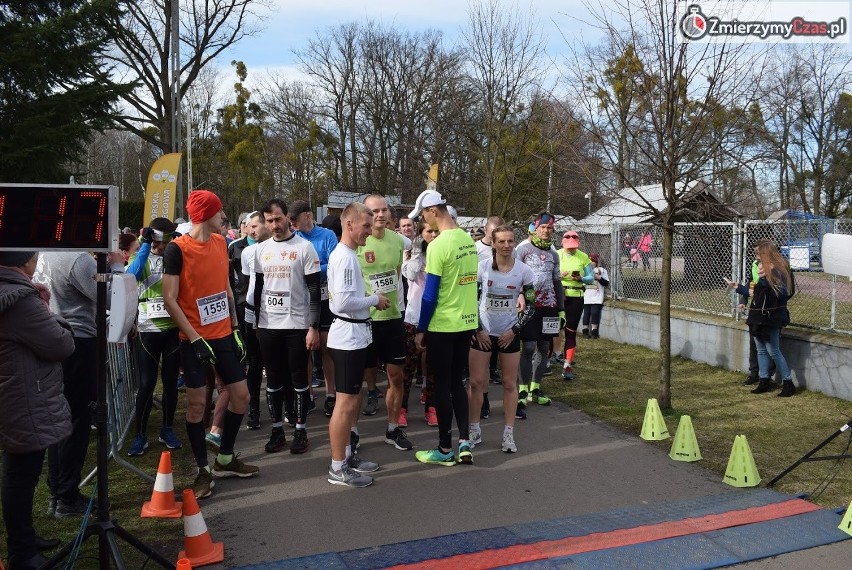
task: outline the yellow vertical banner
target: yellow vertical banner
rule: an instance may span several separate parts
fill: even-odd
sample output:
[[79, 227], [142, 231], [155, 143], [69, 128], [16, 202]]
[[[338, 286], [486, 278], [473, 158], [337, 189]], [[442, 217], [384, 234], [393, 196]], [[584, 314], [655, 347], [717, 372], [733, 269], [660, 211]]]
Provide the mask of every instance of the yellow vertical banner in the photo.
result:
[[437, 191], [437, 184], [438, 176], [439, 164], [435, 163], [436, 164], [432, 164], [427, 177], [426, 186], [427, 190]]
[[153, 218], [162, 217], [174, 220], [176, 189], [181, 161], [182, 153], [170, 153], [162, 156], [154, 162], [149, 173], [146, 187], [143, 226], [148, 226]]

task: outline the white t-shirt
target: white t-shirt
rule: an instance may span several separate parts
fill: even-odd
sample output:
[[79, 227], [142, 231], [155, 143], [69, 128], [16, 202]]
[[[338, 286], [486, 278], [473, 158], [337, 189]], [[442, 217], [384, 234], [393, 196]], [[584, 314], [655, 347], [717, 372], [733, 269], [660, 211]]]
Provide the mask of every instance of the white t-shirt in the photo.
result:
[[509, 272], [502, 272], [492, 268], [493, 261], [489, 259], [478, 264], [478, 278], [481, 288], [481, 293], [479, 307], [479, 315], [482, 328], [491, 336], [497, 336], [510, 329], [518, 322], [517, 307], [518, 296], [522, 294], [524, 285], [533, 286], [534, 276], [532, 270], [522, 262], [515, 260], [513, 267]]
[[[254, 290], [256, 278], [254, 269], [255, 265], [255, 251], [259, 243], [257, 242], [247, 246], [241, 253], [241, 273], [249, 277], [248, 288], [246, 294], [246, 304], [254, 308]], [[245, 310], [245, 321], [250, 324], [255, 325], [255, 313], [254, 309], [247, 306]]]
[[[333, 314], [351, 319], [362, 320], [370, 318], [370, 308], [379, 301], [376, 295], [366, 296], [366, 283], [362, 276], [361, 266], [355, 251], [340, 242], [330, 255], [327, 270], [329, 293], [329, 308]], [[372, 331], [369, 323], [354, 323], [335, 318], [330, 327], [327, 344], [329, 348], [344, 350], [356, 350], [368, 347], [372, 341]]]
[[485, 244], [480, 240], [475, 242], [479, 262], [485, 261], [487, 260], [491, 261], [493, 258], [493, 249], [491, 245]]
[[261, 299], [252, 299], [260, 304], [258, 328], [293, 330], [308, 329], [310, 325], [310, 299], [305, 277], [320, 271], [320, 263], [316, 251], [310, 242], [294, 234], [291, 238], [280, 242], [270, 238], [256, 246], [254, 264], [255, 272], [264, 274]]
[[[605, 295], [605, 288], [596, 280], [591, 284], [585, 285], [584, 304], [603, 304]], [[595, 273], [600, 272], [602, 279], [609, 280], [607, 270], [601, 267], [594, 268]]]

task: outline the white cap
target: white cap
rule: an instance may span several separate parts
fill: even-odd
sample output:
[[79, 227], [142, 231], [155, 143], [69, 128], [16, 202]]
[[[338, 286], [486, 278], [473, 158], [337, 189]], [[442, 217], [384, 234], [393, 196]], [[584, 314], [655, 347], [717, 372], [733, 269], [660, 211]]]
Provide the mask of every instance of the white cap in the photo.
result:
[[431, 190], [426, 190], [419, 195], [415, 203], [414, 209], [406, 216], [411, 219], [415, 219], [420, 216], [420, 215], [425, 208], [446, 204], [446, 201], [439, 192]]
[[447, 210], [449, 214], [454, 221], [457, 221], [458, 214], [456, 209], [452, 206], [447, 205]]

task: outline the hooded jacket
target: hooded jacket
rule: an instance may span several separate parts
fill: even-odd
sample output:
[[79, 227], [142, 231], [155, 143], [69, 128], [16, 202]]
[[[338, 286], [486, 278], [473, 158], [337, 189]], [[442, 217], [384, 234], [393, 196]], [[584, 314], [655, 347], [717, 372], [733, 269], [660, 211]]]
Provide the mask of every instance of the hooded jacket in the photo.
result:
[[24, 273], [16, 269], [0, 266], [0, 448], [12, 453], [27, 453], [41, 450], [67, 437], [71, 431], [70, 409], [63, 393], [62, 361], [74, 352], [74, 340], [69, 325], [51, 313], [40, 297], [37, 289]]

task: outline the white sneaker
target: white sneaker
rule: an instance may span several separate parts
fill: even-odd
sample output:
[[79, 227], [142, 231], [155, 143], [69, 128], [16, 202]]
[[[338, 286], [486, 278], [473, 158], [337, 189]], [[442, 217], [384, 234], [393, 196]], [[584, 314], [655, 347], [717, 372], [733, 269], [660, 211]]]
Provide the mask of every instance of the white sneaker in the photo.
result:
[[481, 430], [472, 430], [472, 428], [469, 432], [469, 441], [472, 447], [481, 444], [482, 442]]
[[517, 447], [514, 441], [513, 433], [508, 432], [504, 432], [502, 442], [502, 451], [506, 453], [517, 453]]

